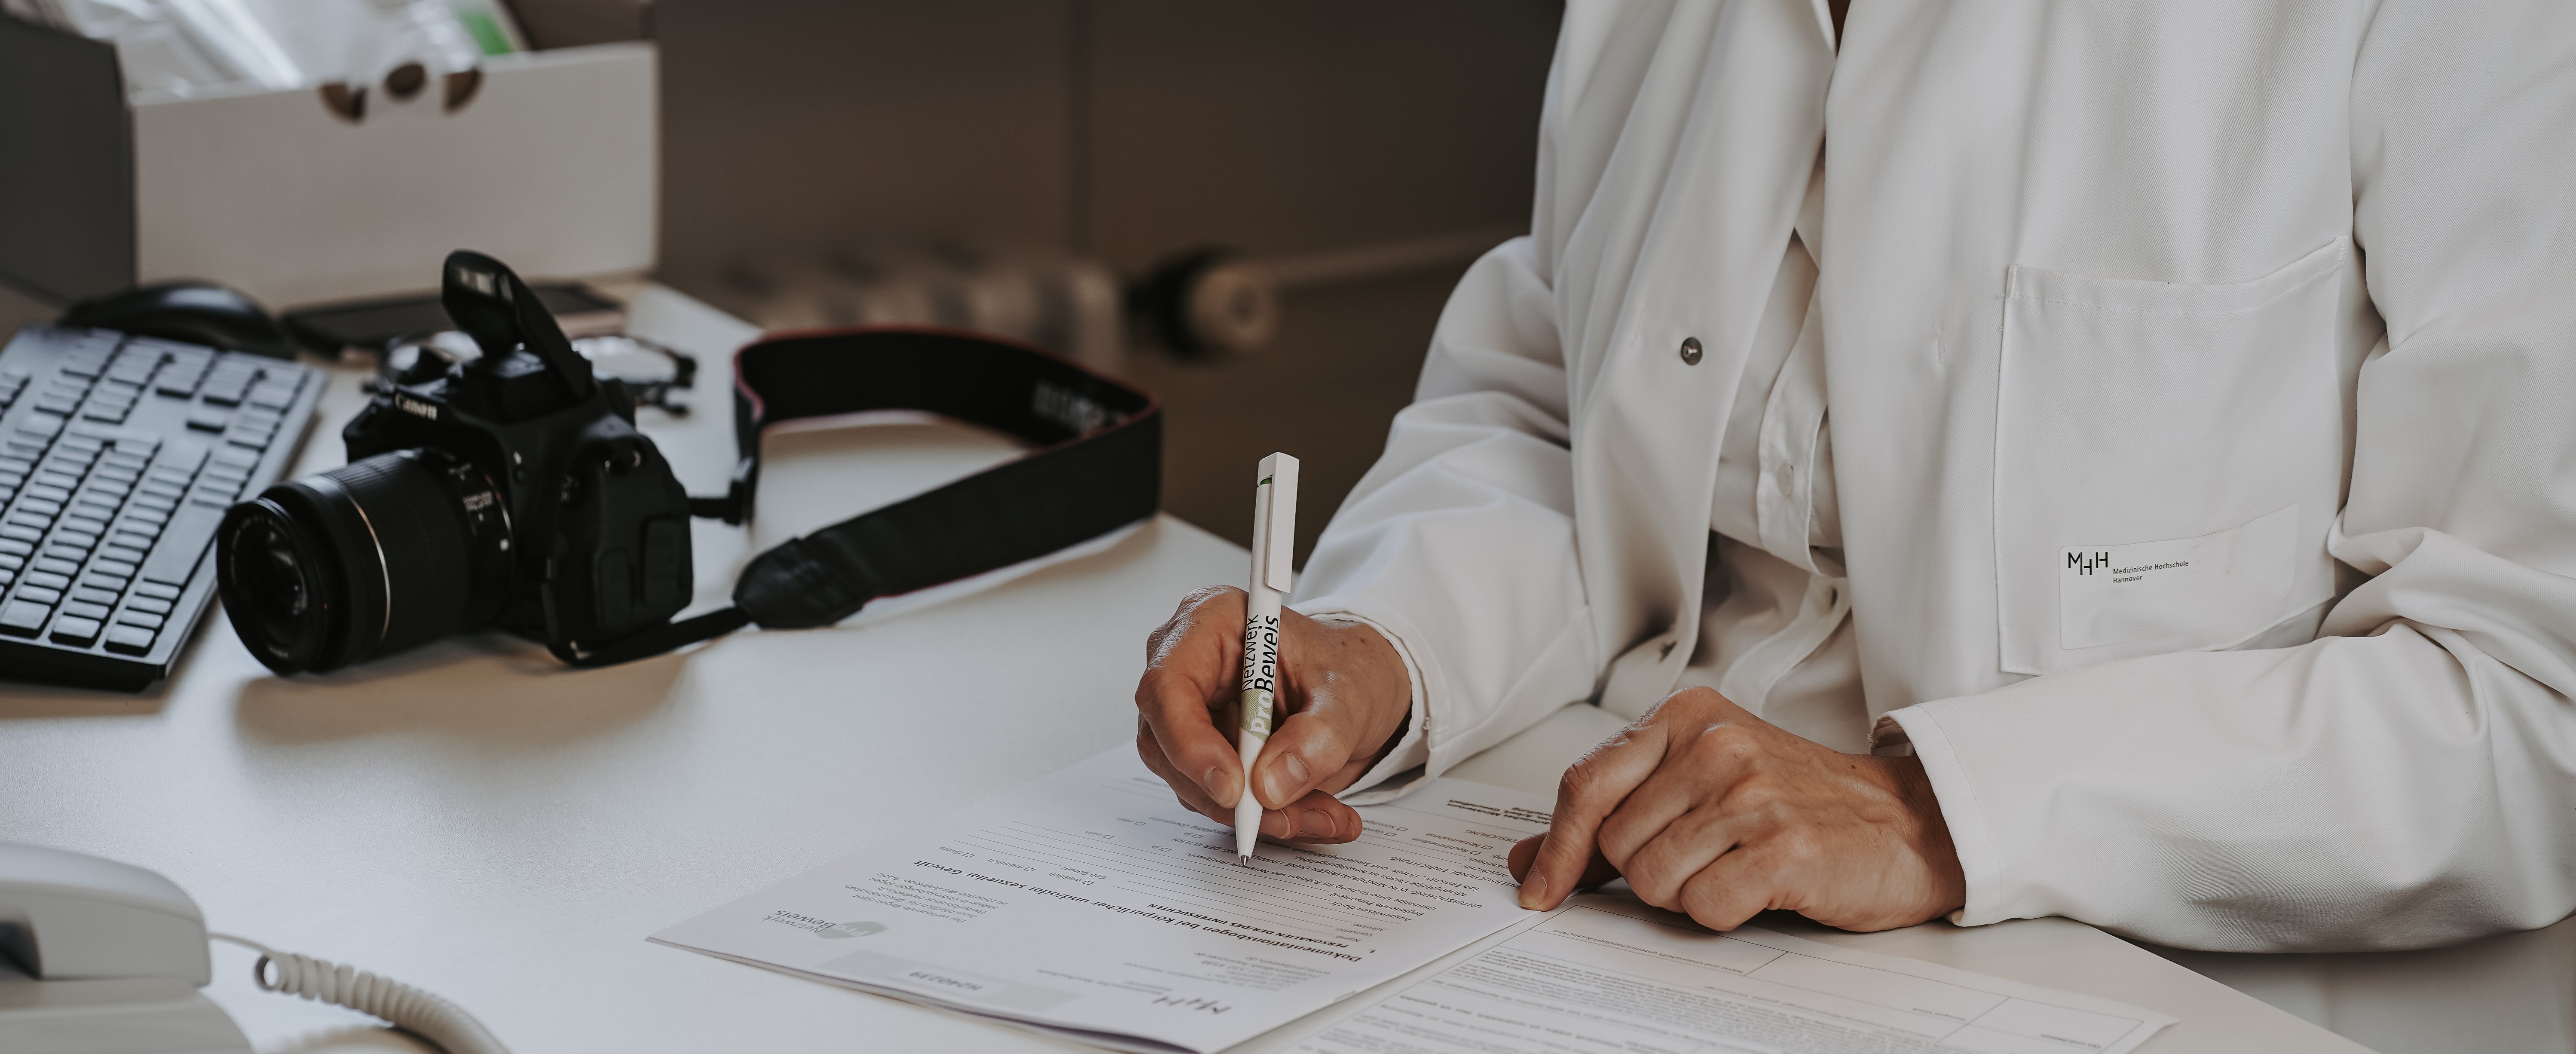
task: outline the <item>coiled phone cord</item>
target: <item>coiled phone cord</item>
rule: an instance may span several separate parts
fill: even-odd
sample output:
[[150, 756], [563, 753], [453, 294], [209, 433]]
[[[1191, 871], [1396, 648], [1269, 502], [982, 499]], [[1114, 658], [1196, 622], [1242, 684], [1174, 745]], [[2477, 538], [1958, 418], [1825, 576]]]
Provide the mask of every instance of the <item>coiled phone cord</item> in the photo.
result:
[[246, 947], [261, 955], [253, 967], [254, 981], [262, 990], [292, 994], [376, 1016], [436, 1044], [449, 1054], [510, 1054], [507, 1048], [481, 1023], [458, 1005], [427, 991], [348, 966], [306, 956], [276, 952], [256, 942], [228, 934], [210, 933], [208, 937]]

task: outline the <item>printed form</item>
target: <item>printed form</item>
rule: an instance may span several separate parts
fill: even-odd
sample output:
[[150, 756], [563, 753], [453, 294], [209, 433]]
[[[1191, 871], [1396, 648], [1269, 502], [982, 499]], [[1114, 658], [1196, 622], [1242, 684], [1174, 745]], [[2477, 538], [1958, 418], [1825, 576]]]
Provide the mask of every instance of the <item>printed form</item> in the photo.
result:
[[1207, 1052], [1230, 1046], [1405, 973], [1524, 919], [1504, 860], [1515, 841], [1546, 829], [1549, 802], [1518, 792], [1455, 780], [1435, 780], [1398, 803], [1363, 807], [1367, 831], [1353, 844], [1306, 848], [1263, 843], [1251, 864], [1238, 863], [1231, 828], [1189, 811], [1123, 746], [955, 816], [915, 843], [830, 864], [661, 931], [653, 941], [1132, 1050]]
[[1565, 1054], [1852, 1052], [1979, 1052], [1983, 1054], [2125, 1054], [2176, 1019], [2105, 999], [2037, 987], [1913, 959], [1841, 949], [1748, 925], [1722, 935], [1624, 896], [1586, 895], [1424, 968], [1349, 1006], [1324, 1011], [1249, 1046], [1242, 1054], [1381, 1054]]
[[1263, 844], [1250, 865], [1237, 862], [1231, 829], [1185, 809], [1123, 746], [952, 817], [915, 842], [826, 865], [654, 934], [657, 942], [1123, 1050], [1319, 1054], [1690, 1054], [1723, 1052], [1970, 1051], [1997, 1054], [2125, 1054], [2174, 1019], [2138, 1008], [1899, 957], [1849, 951], [1749, 926], [1721, 935], [1623, 896], [1587, 895], [1543, 916], [1520, 910], [1504, 860], [1515, 841], [1544, 830], [1551, 802], [1466, 780], [1435, 780], [1398, 802], [1360, 808], [1367, 830], [1356, 843], [1308, 848]]

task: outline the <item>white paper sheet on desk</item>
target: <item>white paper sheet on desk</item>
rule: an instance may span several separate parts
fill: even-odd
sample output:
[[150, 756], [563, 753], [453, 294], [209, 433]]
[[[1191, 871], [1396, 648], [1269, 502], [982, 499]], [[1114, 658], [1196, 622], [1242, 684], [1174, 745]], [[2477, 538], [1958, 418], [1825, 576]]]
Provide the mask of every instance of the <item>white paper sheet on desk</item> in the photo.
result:
[[821, 867], [664, 930], [653, 941], [1127, 1049], [1214, 1052], [1411, 971], [1524, 919], [1503, 861], [1513, 842], [1544, 829], [1551, 802], [1521, 793], [1457, 780], [1437, 780], [1394, 804], [1363, 807], [1367, 832], [1354, 844], [1308, 849], [1265, 844], [1252, 864], [1237, 863], [1231, 829], [1188, 811], [1122, 746], [944, 821], [923, 839]]
[[2126, 1054], [2176, 1019], [2119, 1002], [2030, 985], [1913, 959], [1848, 950], [1750, 926], [1720, 935], [1624, 896], [1588, 895], [1496, 934], [1341, 1007], [1328, 1009], [1249, 1044], [1236, 1054], [1558, 1054], [1569, 1051], [1630, 1052], [1979, 1052], [1989, 1054]]

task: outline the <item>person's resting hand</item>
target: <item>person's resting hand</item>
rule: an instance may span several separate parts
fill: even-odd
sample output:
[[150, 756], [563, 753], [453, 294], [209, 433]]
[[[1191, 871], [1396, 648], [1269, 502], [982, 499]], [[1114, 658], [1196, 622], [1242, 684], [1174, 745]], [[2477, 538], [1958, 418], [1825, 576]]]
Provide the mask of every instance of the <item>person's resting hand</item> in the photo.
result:
[[1840, 929], [1871, 931], [1911, 925], [1945, 914], [1964, 903], [1965, 880], [1928, 779], [1918, 759], [1842, 754], [1781, 730], [1708, 689], [1677, 692], [1567, 769], [1549, 831], [1515, 845], [1509, 860], [1525, 909], [1553, 909], [1575, 890], [1623, 876], [1644, 902], [1687, 914], [1712, 930], [1732, 930], [1763, 909], [1787, 909]]
[[[1371, 626], [1320, 622], [1283, 608], [1278, 707], [1287, 717], [1277, 725], [1258, 758], [1252, 791], [1263, 805], [1262, 834], [1280, 839], [1339, 843], [1357, 838], [1363, 825], [1356, 811], [1331, 796], [1365, 775], [1402, 728], [1410, 710], [1411, 680], [1393, 646]], [[1200, 589], [1183, 600], [1173, 617], [1148, 638], [1148, 663], [1135, 695], [1140, 712], [1137, 746], [1145, 765], [1170, 785], [1184, 806], [1231, 826], [1244, 775], [1236, 745], [1246, 594], [1236, 587]]]

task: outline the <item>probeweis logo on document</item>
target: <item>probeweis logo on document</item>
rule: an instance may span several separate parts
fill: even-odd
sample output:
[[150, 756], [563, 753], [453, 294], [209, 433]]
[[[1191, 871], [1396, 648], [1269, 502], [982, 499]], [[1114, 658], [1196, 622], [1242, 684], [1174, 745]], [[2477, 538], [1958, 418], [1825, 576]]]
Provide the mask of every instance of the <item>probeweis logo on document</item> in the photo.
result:
[[884, 924], [872, 921], [833, 922], [820, 918], [784, 910], [778, 910], [765, 917], [764, 921], [788, 926], [806, 931], [826, 939], [843, 939], [866, 936], [884, 932], [888, 927]]

